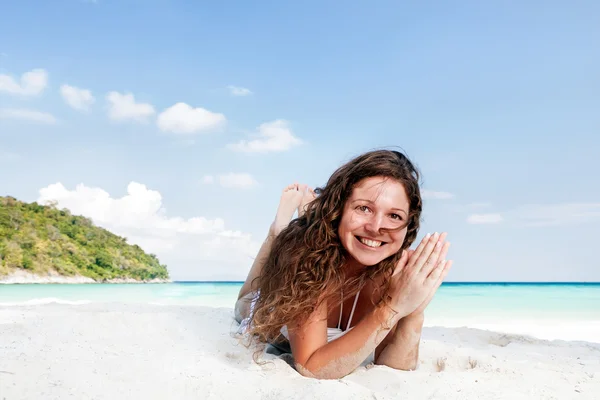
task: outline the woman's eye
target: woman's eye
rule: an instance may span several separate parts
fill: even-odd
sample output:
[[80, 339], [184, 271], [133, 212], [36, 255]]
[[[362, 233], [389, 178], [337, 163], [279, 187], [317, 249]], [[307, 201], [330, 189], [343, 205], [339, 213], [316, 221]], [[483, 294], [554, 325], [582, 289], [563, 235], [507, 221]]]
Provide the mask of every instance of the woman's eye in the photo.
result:
[[393, 214], [391, 215], [393, 219], [402, 220], [402, 217], [400, 215], [396, 214]]
[[359, 206], [356, 208], [363, 212], [368, 212], [369, 210], [370, 209], [366, 206], [362, 205], [363, 206]]

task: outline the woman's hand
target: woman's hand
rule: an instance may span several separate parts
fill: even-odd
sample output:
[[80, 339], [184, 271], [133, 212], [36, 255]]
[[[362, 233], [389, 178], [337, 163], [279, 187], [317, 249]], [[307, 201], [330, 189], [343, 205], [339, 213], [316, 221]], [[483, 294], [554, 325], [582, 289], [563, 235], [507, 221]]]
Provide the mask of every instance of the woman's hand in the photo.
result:
[[[445, 278], [451, 267], [453, 262], [452, 260], [448, 260], [441, 275], [428, 296], [419, 307], [406, 317], [422, 317], [426, 308], [429, 304], [433, 298], [435, 294]], [[441, 256], [440, 259], [444, 259]]]
[[450, 244], [445, 242], [446, 233], [439, 234], [435, 233], [432, 237], [428, 234], [414, 251], [405, 251], [400, 259], [392, 276], [391, 291], [391, 306], [394, 311], [404, 316], [417, 312], [422, 312], [430, 301], [446, 275], [451, 264], [446, 262], [445, 257]]

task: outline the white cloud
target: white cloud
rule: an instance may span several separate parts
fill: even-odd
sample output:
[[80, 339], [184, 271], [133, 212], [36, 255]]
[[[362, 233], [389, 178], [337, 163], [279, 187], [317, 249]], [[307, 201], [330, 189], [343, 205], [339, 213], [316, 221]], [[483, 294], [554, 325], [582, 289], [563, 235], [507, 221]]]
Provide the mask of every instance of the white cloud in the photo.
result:
[[65, 102], [73, 108], [80, 111], [88, 111], [91, 106], [95, 101], [94, 97], [90, 91], [86, 89], [82, 89], [72, 86], [66, 84], [62, 84], [60, 88], [60, 92]]
[[262, 153], [271, 152], [279, 152], [286, 151], [295, 146], [302, 144], [302, 142], [299, 138], [295, 137], [288, 125], [288, 122], [283, 120], [277, 120], [261, 124], [258, 128], [258, 133], [253, 135], [257, 139], [249, 140], [242, 140], [236, 143], [228, 144], [227, 147], [233, 151]]
[[200, 107], [194, 108], [185, 103], [179, 102], [163, 111], [158, 117], [157, 123], [159, 128], [164, 131], [180, 134], [193, 134], [214, 129], [225, 123], [226, 119], [224, 115], [219, 113], [215, 113]]
[[257, 185], [257, 181], [248, 173], [227, 173], [229, 174], [219, 175], [219, 183], [222, 187], [229, 188], [249, 188]]
[[0, 74], [0, 92], [6, 92], [12, 94], [27, 96], [35, 96], [41, 94], [47, 86], [48, 80], [48, 73], [43, 69], [35, 69], [21, 75], [20, 82], [19, 82], [12, 76], [4, 74]]
[[565, 204], [533, 205], [527, 205], [521, 206], [511, 213], [514, 217], [528, 225], [533, 226], [549, 226], [582, 223], [600, 220], [600, 203], [563, 203]]
[[156, 254], [162, 263], [167, 264], [172, 278], [176, 280], [197, 279], [243, 279], [246, 274], [259, 247], [259, 243], [253, 241], [250, 235], [242, 232], [225, 229], [225, 223], [221, 218], [209, 219], [202, 217], [185, 218], [174, 216], [169, 216], [162, 204], [162, 196], [158, 191], [150, 190], [143, 184], [132, 182], [127, 186], [127, 194], [120, 198], [112, 198], [109, 193], [100, 188], [90, 187], [80, 184], [72, 190], [67, 189], [59, 182], [40, 189], [38, 203], [43, 204], [49, 201], [57, 201], [57, 208], [67, 208], [75, 215], [82, 215], [91, 219], [94, 223], [128, 239], [128, 243], [137, 244], [148, 252]]
[[454, 194], [447, 192], [440, 191], [422, 190], [421, 193], [423, 198], [428, 199], [450, 199], [455, 197]]
[[46, 124], [55, 124], [57, 121], [55, 117], [51, 114], [46, 112], [42, 112], [34, 110], [24, 109], [0, 109], [0, 119], [12, 119], [29, 121]]
[[206, 175], [202, 178], [201, 183], [204, 184], [210, 184], [214, 183], [214, 177], [211, 175]]
[[472, 214], [467, 217], [467, 222], [471, 224], [495, 224], [499, 223], [503, 221], [503, 217], [499, 214], [495, 213], [489, 213], [487, 214]]
[[230, 85], [229, 84], [228, 88], [230, 92], [233, 96], [247, 96], [252, 94], [252, 91], [246, 88]]
[[139, 122], [145, 122], [155, 113], [155, 109], [151, 104], [145, 103], [136, 103], [135, 99], [133, 94], [129, 93], [122, 94], [112, 90], [106, 97], [109, 104], [109, 108], [108, 112], [109, 118], [115, 121], [131, 120]]
[[[564, 203], [562, 204], [536, 204], [524, 205], [499, 213], [488, 213], [472, 214], [468, 216], [467, 221], [472, 224], [490, 224], [499, 223], [504, 221], [532, 227], [555, 226], [584, 223], [588, 223], [596, 221], [600, 221], [600, 203]], [[487, 207], [489, 203], [477, 203], [470, 206], [473, 208], [478, 205], [481, 208]]]

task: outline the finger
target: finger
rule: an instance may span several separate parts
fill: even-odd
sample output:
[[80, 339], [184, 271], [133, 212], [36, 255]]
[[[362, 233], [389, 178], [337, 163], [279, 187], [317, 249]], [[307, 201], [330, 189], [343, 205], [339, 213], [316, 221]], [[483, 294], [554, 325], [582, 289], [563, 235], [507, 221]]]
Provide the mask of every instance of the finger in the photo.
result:
[[427, 278], [426, 282], [430, 284], [434, 283], [434, 284], [438, 286], [442, 283], [444, 271], [446, 270], [447, 260], [441, 260], [441, 261], [437, 263], [436, 267], [431, 271]]
[[421, 271], [427, 276], [431, 271], [436, 266], [438, 261], [440, 260], [439, 255], [444, 244], [444, 240], [447, 234], [443, 233], [436, 237], [436, 235], [433, 236], [431, 241], [427, 245], [419, 257], [418, 264], [418, 271], [421, 272]]
[[435, 244], [439, 238], [439, 234], [437, 232], [430, 236], [427, 235], [420, 244], [415, 251], [411, 259], [410, 263], [415, 266], [415, 268], [419, 269], [427, 259], [431, 249]]
[[439, 277], [438, 278], [438, 286], [441, 285], [446, 277], [450, 270], [452, 265], [453, 265], [453, 261], [451, 260], [444, 260], [445, 262], [445, 266], [444, 264], [443, 269]]
[[441, 252], [440, 253], [438, 261], [439, 261], [443, 260], [447, 258], [447, 254], [449, 250], [450, 244], [450, 242], [446, 242], [445, 244], [444, 242], [444, 247], [443, 247]]
[[423, 267], [421, 271], [427, 277], [431, 272], [438, 264], [440, 262], [445, 259], [445, 254], [447, 254], [450, 245], [449, 241], [444, 243], [441, 239], [435, 246], [434, 250], [430, 256], [426, 263]]
[[401, 272], [404, 268], [409, 258], [408, 253], [409, 252], [405, 250], [404, 249], [401, 257], [397, 263], [394, 271], [392, 275], [393, 276]]
[[444, 268], [444, 273], [443, 271], [442, 276], [440, 279], [444, 280], [450, 270], [453, 264], [453, 260], [450, 260], [449, 262], [448, 260]]
[[432, 237], [432, 235], [428, 233], [423, 237], [423, 238], [418, 246], [413, 252], [412, 257], [413, 255], [415, 260], [416, 260], [422, 252], [425, 247], [429, 242]]
[[[431, 275], [428, 277], [429, 283], [435, 282], [432, 287], [427, 298], [424, 303], [427, 305], [430, 303], [439, 288], [443, 282], [449, 270], [452, 263], [451, 261], [448, 262], [444, 260], [441, 260], [438, 266], [440, 268], [435, 268]], [[439, 275], [434, 272], [441, 271]], [[437, 281], [435, 281], [436, 275], [437, 277]]]
[[439, 262], [445, 259], [448, 252], [450, 245], [449, 241], [444, 243], [440, 240], [436, 245], [435, 249], [430, 256], [422, 270], [425, 275], [428, 275], [436, 266]]

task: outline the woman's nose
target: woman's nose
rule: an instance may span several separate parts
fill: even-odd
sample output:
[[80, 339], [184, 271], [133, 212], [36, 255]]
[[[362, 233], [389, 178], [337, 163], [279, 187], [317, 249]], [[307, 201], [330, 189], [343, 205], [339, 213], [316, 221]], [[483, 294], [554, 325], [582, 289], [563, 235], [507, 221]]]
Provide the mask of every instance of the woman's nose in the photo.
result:
[[366, 225], [367, 230], [372, 233], [379, 234], [382, 227], [383, 222], [383, 218], [381, 216], [374, 214], [369, 220]]

